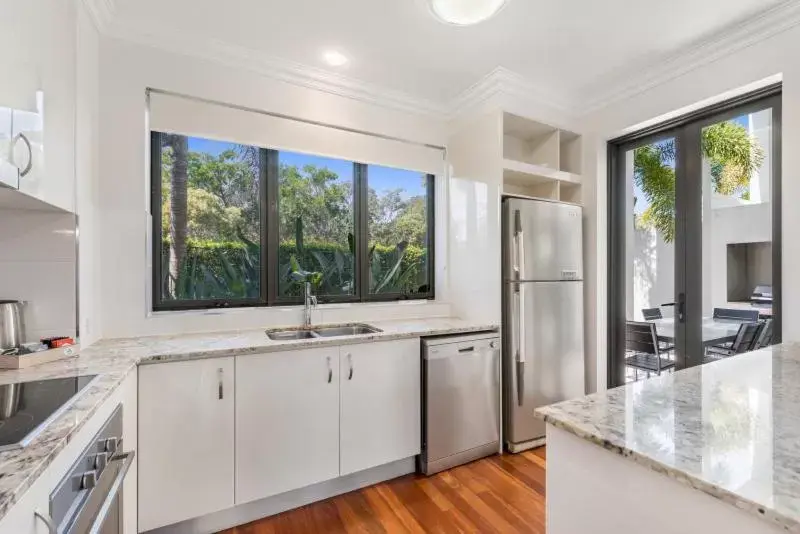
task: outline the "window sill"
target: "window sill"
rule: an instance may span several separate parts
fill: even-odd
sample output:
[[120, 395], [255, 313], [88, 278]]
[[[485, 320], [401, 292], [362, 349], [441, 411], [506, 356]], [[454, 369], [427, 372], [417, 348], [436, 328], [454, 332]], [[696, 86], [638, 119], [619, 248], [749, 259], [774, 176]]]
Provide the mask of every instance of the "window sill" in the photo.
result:
[[[252, 307], [219, 308], [201, 309], [149, 311], [146, 318], [153, 319], [180, 316], [222, 316], [261, 313], [290, 313], [294, 314], [305, 307], [301, 304], [293, 304], [289, 305]], [[330, 303], [320, 304], [314, 309], [318, 311], [349, 309], [378, 309], [401, 306], [405, 307], [418, 306], [430, 306], [448, 304], [442, 301], [427, 299], [368, 302]]]

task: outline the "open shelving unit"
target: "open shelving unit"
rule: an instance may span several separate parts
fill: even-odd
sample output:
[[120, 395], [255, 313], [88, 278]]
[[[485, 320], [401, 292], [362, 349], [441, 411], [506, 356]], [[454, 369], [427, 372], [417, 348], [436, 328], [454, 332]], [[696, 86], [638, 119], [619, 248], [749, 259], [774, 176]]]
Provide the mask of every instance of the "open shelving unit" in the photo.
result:
[[514, 194], [578, 204], [582, 203], [582, 155], [581, 136], [575, 133], [503, 111], [503, 140], [502, 145], [503, 193]]

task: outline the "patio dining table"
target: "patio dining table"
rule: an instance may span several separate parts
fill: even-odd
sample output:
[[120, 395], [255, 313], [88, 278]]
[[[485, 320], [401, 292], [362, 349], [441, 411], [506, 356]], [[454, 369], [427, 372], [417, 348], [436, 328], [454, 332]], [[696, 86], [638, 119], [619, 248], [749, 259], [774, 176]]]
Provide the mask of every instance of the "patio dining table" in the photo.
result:
[[[744, 321], [729, 319], [716, 319], [709, 317], [704, 317], [702, 321], [702, 332], [703, 344], [705, 347], [734, 341], [738, 332], [740, 326]], [[656, 324], [658, 340], [668, 343], [674, 343], [675, 339], [675, 329], [674, 318], [664, 318], [651, 321]]]

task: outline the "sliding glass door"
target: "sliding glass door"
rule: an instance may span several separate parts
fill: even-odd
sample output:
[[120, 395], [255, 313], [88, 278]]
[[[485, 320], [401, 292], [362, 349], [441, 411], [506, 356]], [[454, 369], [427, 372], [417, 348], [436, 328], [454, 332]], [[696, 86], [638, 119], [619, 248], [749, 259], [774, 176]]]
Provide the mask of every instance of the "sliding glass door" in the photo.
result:
[[731, 101], [609, 143], [609, 387], [736, 355], [780, 340], [780, 86]]

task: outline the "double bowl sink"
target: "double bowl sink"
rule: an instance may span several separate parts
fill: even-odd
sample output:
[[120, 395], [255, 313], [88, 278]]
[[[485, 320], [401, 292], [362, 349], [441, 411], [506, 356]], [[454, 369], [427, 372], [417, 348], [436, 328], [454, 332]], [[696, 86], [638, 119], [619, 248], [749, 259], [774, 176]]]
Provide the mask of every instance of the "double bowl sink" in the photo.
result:
[[351, 325], [323, 325], [315, 327], [302, 328], [282, 328], [265, 330], [269, 339], [276, 341], [285, 341], [337, 337], [370, 334], [382, 332], [382, 330], [366, 324], [355, 324]]

